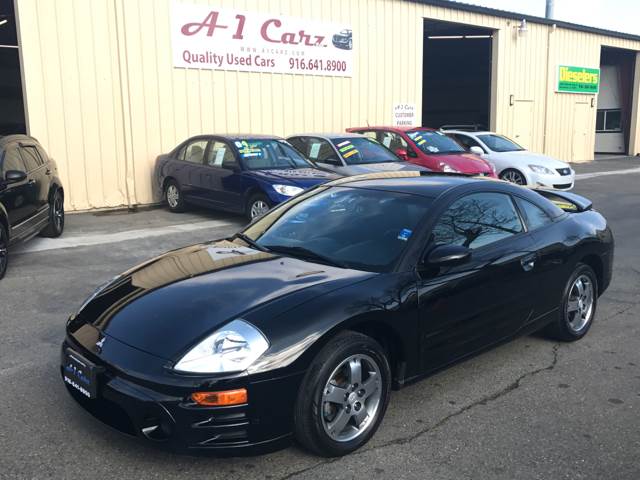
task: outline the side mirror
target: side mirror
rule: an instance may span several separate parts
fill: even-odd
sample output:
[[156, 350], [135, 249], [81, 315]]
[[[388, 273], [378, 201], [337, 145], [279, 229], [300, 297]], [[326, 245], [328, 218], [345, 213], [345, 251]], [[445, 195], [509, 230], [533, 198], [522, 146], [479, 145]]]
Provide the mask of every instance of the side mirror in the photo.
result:
[[478, 155], [482, 155], [485, 153], [483, 149], [481, 147], [477, 146], [473, 146], [471, 147], [470, 148], [470, 152]]
[[342, 166], [342, 162], [339, 159], [331, 157], [329, 158], [324, 159], [320, 162], [317, 163], [324, 163], [335, 166]]
[[10, 170], [6, 172], [5, 177], [5, 182], [9, 184], [16, 183], [24, 181], [27, 177], [27, 175], [25, 172], [16, 170]]
[[402, 160], [407, 161], [409, 156], [407, 150], [404, 148], [398, 148], [395, 150], [395, 154]]
[[428, 253], [424, 262], [423, 263], [427, 266], [440, 267], [461, 265], [469, 261], [471, 258], [472, 250], [466, 247], [455, 245], [442, 245], [436, 247]]

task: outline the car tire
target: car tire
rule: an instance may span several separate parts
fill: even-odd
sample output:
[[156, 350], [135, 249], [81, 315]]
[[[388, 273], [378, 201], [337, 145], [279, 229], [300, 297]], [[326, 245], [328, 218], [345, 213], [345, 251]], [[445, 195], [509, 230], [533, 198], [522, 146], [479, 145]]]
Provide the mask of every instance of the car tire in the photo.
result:
[[587, 334], [595, 316], [598, 297], [598, 285], [597, 278], [592, 268], [585, 264], [579, 263], [567, 283], [564, 293], [560, 310], [555, 321], [547, 327], [546, 333], [554, 339], [567, 342], [579, 340]]
[[[318, 455], [329, 457], [346, 455], [361, 447], [374, 435], [384, 416], [389, 401], [391, 378], [389, 363], [384, 349], [373, 339], [357, 332], [345, 331], [333, 338], [316, 356], [306, 374], [299, 390], [294, 413], [294, 431], [296, 439], [302, 446]], [[358, 379], [357, 371], [361, 371]]]
[[499, 178], [502, 180], [519, 185], [527, 185], [527, 180], [525, 176], [519, 171], [515, 169], [506, 169], [500, 173]]
[[40, 232], [41, 236], [51, 238], [56, 238], [61, 236], [64, 230], [65, 221], [64, 202], [64, 198], [61, 191], [57, 190], [53, 196], [50, 206], [49, 217], [49, 224]]
[[0, 223], [0, 280], [5, 276], [8, 266], [9, 259], [8, 248], [9, 242], [8, 233], [7, 229], [3, 223]]
[[176, 213], [180, 213], [186, 211], [186, 205], [184, 200], [183, 193], [177, 181], [173, 180], [169, 180], [166, 185], [164, 191], [164, 199], [170, 211]]
[[249, 201], [247, 202], [246, 213], [247, 218], [251, 221], [260, 216], [264, 215], [273, 205], [269, 198], [263, 193], [259, 193], [250, 197]]

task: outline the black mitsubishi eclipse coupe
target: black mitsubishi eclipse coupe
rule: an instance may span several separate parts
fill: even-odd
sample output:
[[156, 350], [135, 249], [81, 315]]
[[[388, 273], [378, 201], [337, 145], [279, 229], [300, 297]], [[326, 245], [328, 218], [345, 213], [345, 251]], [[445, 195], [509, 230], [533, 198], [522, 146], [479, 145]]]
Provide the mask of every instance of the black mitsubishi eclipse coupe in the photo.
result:
[[231, 238], [174, 250], [129, 270], [98, 289], [69, 320], [63, 345], [61, 372], [69, 392], [86, 409], [112, 427], [175, 451], [262, 452], [287, 444], [293, 438], [310, 450], [325, 457], [343, 455], [358, 449], [373, 436], [386, 412], [390, 391], [507, 340], [542, 329], [555, 338], [569, 342], [584, 337], [593, 322], [598, 298], [611, 281], [614, 241], [605, 219], [582, 197], [566, 192], [534, 191], [505, 182], [422, 172], [391, 172], [343, 178], [319, 186], [285, 202]]

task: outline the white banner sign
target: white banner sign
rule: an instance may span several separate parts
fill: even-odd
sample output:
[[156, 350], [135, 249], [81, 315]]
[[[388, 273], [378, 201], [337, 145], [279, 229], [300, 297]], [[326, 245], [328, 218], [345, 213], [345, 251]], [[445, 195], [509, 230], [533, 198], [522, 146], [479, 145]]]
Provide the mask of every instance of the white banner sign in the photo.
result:
[[312, 21], [305, 19], [219, 8], [206, 5], [185, 4], [174, 2], [172, 6], [171, 30], [174, 67], [283, 73], [335, 76], [351, 76], [353, 65], [353, 44], [351, 27], [347, 25]]
[[415, 105], [411, 104], [395, 104], [393, 108], [393, 126], [400, 127], [408, 127], [417, 125], [416, 120], [416, 109]]

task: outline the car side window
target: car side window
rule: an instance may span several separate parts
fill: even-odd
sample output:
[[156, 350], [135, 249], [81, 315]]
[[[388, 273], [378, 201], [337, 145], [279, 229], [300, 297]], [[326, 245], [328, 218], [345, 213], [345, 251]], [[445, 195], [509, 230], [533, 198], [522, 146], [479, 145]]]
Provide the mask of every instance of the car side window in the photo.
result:
[[196, 140], [188, 145], [185, 152], [184, 160], [190, 163], [202, 164], [204, 160], [204, 156], [208, 140]]
[[378, 137], [377, 132], [373, 131], [363, 131], [359, 133], [365, 136], [374, 140], [378, 141]]
[[388, 131], [381, 132], [381, 137], [380, 142], [386, 147], [391, 150], [395, 152], [398, 148], [407, 149], [409, 144], [397, 133]]
[[525, 219], [525, 221], [529, 230], [534, 230], [548, 224], [552, 223], [551, 217], [542, 209], [531, 202], [518, 197], [516, 197], [516, 202]]
[[318, 138], [308, 138], [308, 158], [316, 162], [324, 162], [331, 161], [332, 164], [340, 161], [332, 145], [326, 140]]
[[517, 234], [523, 232], [523, 226], [510, 196], [502, 193], [485, 192], [467, 195], [451, 204], [439, 219], [433, 231], [433, 240], [436, 245], [457, 245], [475, 249], [482, 247]]
[[476, 140], [469, 136], [465, 135], [457, 134], [453, 134], [455, 135], [452, 135], [457, 142], [467, 150], [470, 150], [471, 147], [476, 146], [482, 148], [481, 146]]
[[300, 137], [296, 137], [287, 140], [291, 145], [303, 155], [308, 158], [308, 153], [307, 148], [306, 141], [304, 138]]
[[19, 149], [19, 151], [25, 165], [27, 172], [31, 172], [35, 170], [40, 167], [43, 163], [35, 147], [31, 146], [26, 146]]
[[3, 178], [7, 171], [13, 170], [18, 171], [27, 172], [25, 165], [19, 153], [18, 148], [14, 146], [11, 146], [6, 149], [1, 169]]
[[206, 164], [210, 166], [224, 168], [232, 168], [237, 165], [235, 157], [229, 145], [221, 141], [213, 141], [207, 155], [207, 159]]

